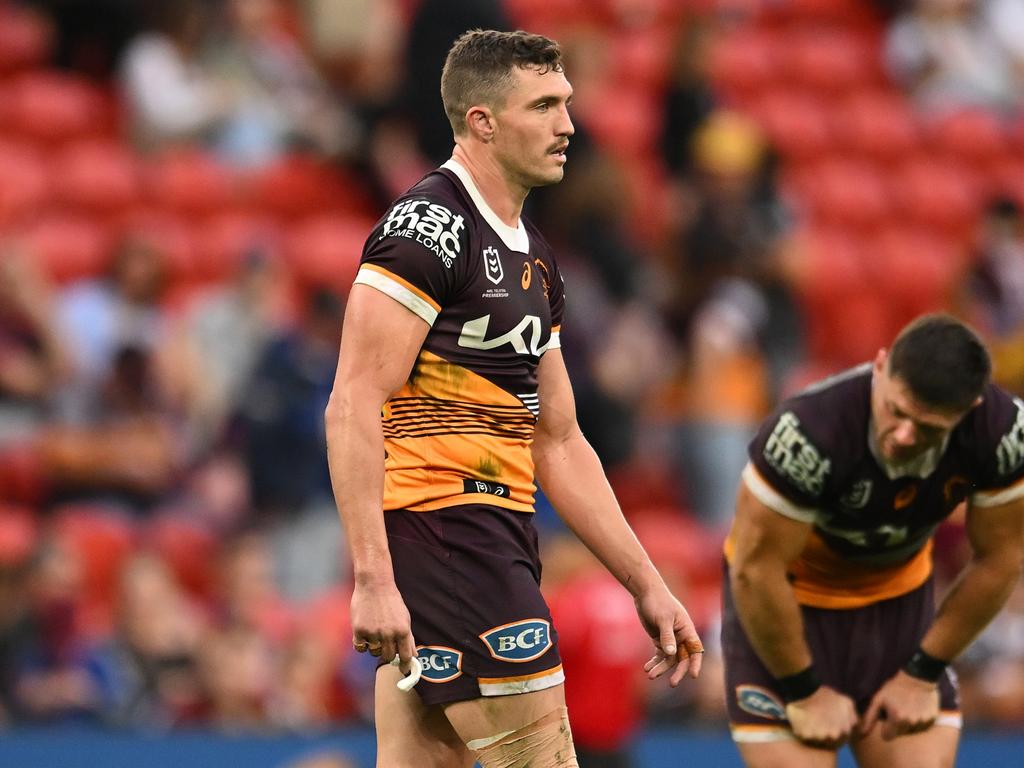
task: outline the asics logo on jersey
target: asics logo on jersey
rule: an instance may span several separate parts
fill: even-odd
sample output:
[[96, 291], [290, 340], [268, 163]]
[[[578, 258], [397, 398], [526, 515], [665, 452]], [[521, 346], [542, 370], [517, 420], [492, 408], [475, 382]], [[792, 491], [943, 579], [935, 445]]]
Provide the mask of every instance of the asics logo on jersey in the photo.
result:
[[1017, 412], [1015, 421], [1008, 433], [1003, 436], [997, 449], [998, 470], [1001, 475], [1005, 475], [1016, 470], [1024, 461], [1024, 401], [1015, 397], [1014, 402], [1017, 407]]
[[461, 248], [460, 236], [465, 227], [465, 221], [462, 215], [454, 213], [446, 206], [423, 199], [399, 202], [391, 210], [384, 221], [382, 237], [397, 236], [415, 240], [434, 252], [446, 267], [451, 268], [456, 257], [460, 254]]
[[[540, 317], [533, 315], [527, 315], [512, 329], [503, 335], [490, 339], [486, 339], [490, 318], [490, 314], [477, 319], [465, 322], [457, 344], [461, 347], [482, 350], [491, 350], [510, 343], [518, 354], [538, 356], [539, 357], [546, 351], [548, 344], [540, 345], [542, 330]], [[525, 336], [529, 330], [529, 342]]]

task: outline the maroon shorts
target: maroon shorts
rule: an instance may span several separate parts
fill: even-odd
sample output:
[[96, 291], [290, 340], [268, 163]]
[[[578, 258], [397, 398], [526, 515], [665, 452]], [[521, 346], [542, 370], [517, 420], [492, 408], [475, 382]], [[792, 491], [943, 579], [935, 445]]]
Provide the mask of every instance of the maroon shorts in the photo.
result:
[[385, 511], [385, 522], [396, 582], [411, 615], [413, 635], [424, 674], [416, 688], [425, 703], [435, 704], [540, 690], [560, 684], [564, 679], [550, 612], [540, 590], [541, 567], [532, 515], [481, 504], [468, 504], [429, 512]]
[[[823, 683], [851, 697], [862, 715], [866, 711], [874, 694], [909, 660], [932, 621], [934, 614], [934, 586], [930, 578], [924, 585], [906, 594], [856, 609], [837, 610], [801, 607], [805, 633], [815, 667]], [[775, 687], [774, 679], [755, 652], [742, 627], [732, 599], [728, 571], [726, 566], [723, 591], [722, 648], [725, 665], [726, 698], [733, 736], [736, 741], [762, 741], [787, 737], [788, 730], [782, 698]], [[941, 716], [938, 723], [960, 726], [956, 676], [948, 667], [939, 682]]]

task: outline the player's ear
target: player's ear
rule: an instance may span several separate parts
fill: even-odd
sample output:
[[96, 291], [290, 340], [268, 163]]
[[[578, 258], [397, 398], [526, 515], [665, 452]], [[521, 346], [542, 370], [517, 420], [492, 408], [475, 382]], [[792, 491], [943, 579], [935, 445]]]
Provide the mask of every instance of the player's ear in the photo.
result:
[[888, 352], [886, 348], [880, 348], [876, 355], [873, 366], [875, 372], [880, 373], [884, 372], [888, 356]]
[[495, 125], [493, 113], [488, 107], [481, 105], [470, 107], [466, 114], [466, 120], [469, 131], [474, 136], [485, 143], [490, 142], [493, 138]]

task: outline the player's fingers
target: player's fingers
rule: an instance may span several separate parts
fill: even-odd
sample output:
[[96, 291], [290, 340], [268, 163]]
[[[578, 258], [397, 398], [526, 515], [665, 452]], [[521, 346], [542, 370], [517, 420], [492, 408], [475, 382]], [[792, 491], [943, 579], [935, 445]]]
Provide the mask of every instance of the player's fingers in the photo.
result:
[[399, 667], [403, 674], [407, 675], [410, 671], [410, 664], [412, 657], [416, 655], [415, 642], [410, 634], [405, 634], [398, 640], [397, 649], [397, 654], [399, 658]]
[[692, 662], [691, 657], [684, 657], [677, 662], [675, 669], [669, 680], [670, 687], [676, 687], [681, 681], [688, 671]]
[[662, 653], [667, 657], [674, 657], [676, 653], [677, 649], [675, 634], [672, 617], [661, 620], [659, 624], [659, 647]]
[[649, 672], [659, 663], [665, 658], [662, 654], [658, 653], [645, 663], [644, 668], [643, 668], [645, 672]]
[[695, 679], [699, 676], [703, 661], [704, 648], [698, 636], [694, 632], [690, 635], [683, 638], [681, 643], [683, 650], [689, 658], [690, 662], [688, 666], [689, 673], [691, 678]]
[[655, 666], [648, 671], [648, 677], [651, 681], [659, 677], [671, 668], [673, 661], [667, 658], [662, 658]]
[[872, 700], [867, 711], [861, 720], [860, 729], [860, 734], [864, 736], [868, 735], [875, 726], [879, 719], [882, 705], [880, 698], [876, 695]]

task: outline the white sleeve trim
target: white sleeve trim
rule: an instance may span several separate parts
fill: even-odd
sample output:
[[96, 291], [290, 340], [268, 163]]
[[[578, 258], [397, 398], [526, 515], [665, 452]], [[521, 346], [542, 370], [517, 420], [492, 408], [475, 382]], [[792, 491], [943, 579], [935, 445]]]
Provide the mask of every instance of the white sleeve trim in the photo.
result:
[[742, 478], [747, 487], [756, 498], [767, 507], [786, 517], [805, 523], [816, 523], [819, 515], [817, 510], [798, 506], [794, 504], [779, 493], [764, 480], [753, 464], [748, 462], [743, 471]]
[[408, 288], [400, 283], [375, 270], [361, 267], [353, 283], [367, 285], [389, 296], [397, 301], [425, 321], [428, 325], [433, 326], [438, 314], [437, 310], [427, 302]]
[[552, 331], [549, 342], [546, 349], [561, 349], [560, 338], [560, 331]]
[[982, 491], [972, 494], [970, 501], [973, 506], [982, 507], [992, 507], [999, 506], [1024, 497], [1024, 477], [1009, 487], [992, 491]]

